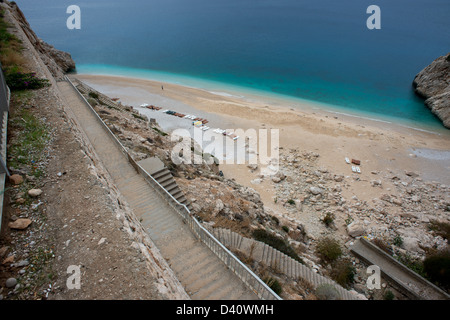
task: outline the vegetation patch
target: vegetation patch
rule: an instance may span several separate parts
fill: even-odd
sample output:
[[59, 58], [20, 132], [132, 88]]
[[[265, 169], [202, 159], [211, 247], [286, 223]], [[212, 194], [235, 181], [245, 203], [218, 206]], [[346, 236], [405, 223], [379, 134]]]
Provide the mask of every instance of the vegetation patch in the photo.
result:
[[31, 167], [33, 176], [39, 177], [43, 174], [42, 170], [38, 164], [45, 159], [44, 151], [50, 139], [50, 134], [45, 124], [35, 117], [29, 109], [21, 107], [23, 108], [12, 110], [9, 125], [14, 133], [14, 143], [11, 144], [9, 150], [9, 166], [16, 168], [20, 168], [24, 166]]
[[278, 295], [280, 295], [282, 292], [282, 287], [279, 281], [271, 277], [268, 277], [262, 280]]
[[429, 256], [424, 260], [423, 265], [423, 269], [428, 278], [433, 282], [446, 289], [446, 290], [450, 289], [450, 251], [442, 251]]
[[162, 136], [167, 136], [168, 134], [159, 129], [155, 127], [152, 127], [153, 131], [154, 130]]
[[23, 48], [21, 41], [14, 35], [8, 32], [9, 25], [4, 20], [4, 12], [3, 9], [0, 13], [0, 59], [7, 84], [11, 91], [31, 89], [38, 89], [49, 85], [49, 80], [38, 78], [34, 72], [28, 72], [25, 59], [22, 53]]
[[253, 237], [255, 240], [263, 242], [272, 247], [284, 253], [292, 258], [297, 261], [303, 264], [303, 260], [302, 260], [291, 246], [284, 240], [262, 229], [258, 229], [253, 232]]
[[432, 220], [434, 221], [431, 221], [429, 226], [430, 230], [434, 231], [435, 233], [445, 239], [449, 240], [450, 238], [450, 223], [435, 221], [437, 220]]
[[34, 89], [39, 89], [50, 85], [50, 82], [46, 79], [38, 78], [35, 73], [25, 73], [18, 71], [14, 67], [13, 70], [7, 71], [5, 75], [5, 79], [9, 88], [13, 91], [21, 90]]
[[324, 262], [329, 263], [334, 261], [338, 259], [343, 253], [343, 252], [340, 245], [338, 241], [334, 239], [329, 237], [325, 237], [325, 238], [320, 239], [317, 245], [316, 249], [317, 253]]
[[354, 267], [352, 263], [349, 259], [339, 259], [334, 263], [332, 265], [332, 269], [330, 273], [331, 278], [344, 288], [349, 288], [354, 282], [354, 277], [356, 273], [356, 269]]
[[334, 214], [333, 214], [329, 212], [328, 211], [322, 220], [323, 223], [328, 227], [332, 226], [335, 218]]

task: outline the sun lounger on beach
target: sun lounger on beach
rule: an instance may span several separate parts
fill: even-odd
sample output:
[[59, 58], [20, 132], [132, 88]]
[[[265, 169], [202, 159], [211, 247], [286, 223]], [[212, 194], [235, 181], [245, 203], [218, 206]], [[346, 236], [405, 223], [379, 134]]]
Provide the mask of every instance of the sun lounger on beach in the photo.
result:
[[360, 165], [360, 160], [351, 159], [353, 160], [351, 162], [356, 165]]
[[345, 160], [347, 164], [350, 164], [350, 162], [349, 158], [346, 157]]
[[361, 173], [361, 171], [359, 167], [357, 166], [356, 168], [356, 172], [359, 173]]
[[357, 171], [356, 172], [356, 167], [354, 166], [352, 166], [352, 171], [356, 173]]

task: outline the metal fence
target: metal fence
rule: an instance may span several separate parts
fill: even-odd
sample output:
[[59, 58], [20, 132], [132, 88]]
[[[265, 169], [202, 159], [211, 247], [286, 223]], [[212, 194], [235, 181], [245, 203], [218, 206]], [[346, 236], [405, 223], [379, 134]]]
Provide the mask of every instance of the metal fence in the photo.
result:
[[10, 91], [7, 85], [2, 69], [1, 62], [0, 65], [0, 231], [1, 227], [3, 215], [3, 204], [5, 188], [6, 178], [9, 174], [6, 163], [7, 149], [7, 128], [8, 118], [10, 99]]
[[10, 91], [6, 83], [5, 77], [2, 70], [2, 66], [0, 62], [0, 112], [2, 113], [6, 111], [7, 113], [9, 110]]
[[169, 204], [183, 219], [197, 238], [199, 239], [217, 255], [225, 264], [232, 271], [261, 299], [268, 300], [282, 300], [275, 292], [245, 265], [229, 250], [221, 243], [193, 217], [188, 207], [178, 201], [143, 168], [133, 159], [126, 149], [103, 121], [81, 93], [77, 89], [67, 76], [65, 78], [73, 87], [78, 93], [94, 114], [102, 126], [107, 131], [124, 154], [127, 156], [130, 163], [161, 196], [167, 200]]

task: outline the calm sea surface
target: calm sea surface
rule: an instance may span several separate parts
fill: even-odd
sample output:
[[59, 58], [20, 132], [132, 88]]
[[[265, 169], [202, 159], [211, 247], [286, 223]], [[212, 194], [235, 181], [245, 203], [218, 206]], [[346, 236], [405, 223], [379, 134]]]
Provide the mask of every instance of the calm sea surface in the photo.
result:
[[[71, 53], [77, 64], [78, 72], [148, 76], [166, 74], [188, 85], [189, 79], [196, 79], [204, 83], [211, 81], [264, 91], [269, 94], [279, 94], [331, 104], [341, 111], [406, 122], [410, 124], [438, 128], [442, 125], [413, 93], [412, 84], [415, 75], [436, 58], [450, 51], [450, 0], [244, 0], [68, 0], [16, 0], [38, 36], [60, 49]], [[69, 5], [78, 5], [81, 9], [81, 30], [69, 30], [66, 26], [67, 15], [66, 10]], [[381, 30], [370, 30], [366, 27], [367, 9], [373, 3], [381, 8]]]

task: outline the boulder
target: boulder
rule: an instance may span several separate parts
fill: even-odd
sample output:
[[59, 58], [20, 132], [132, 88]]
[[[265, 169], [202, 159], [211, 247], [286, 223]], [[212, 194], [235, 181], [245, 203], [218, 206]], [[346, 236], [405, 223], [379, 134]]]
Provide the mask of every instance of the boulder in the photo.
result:
[[7, 279], [5, 284], [7, 288], [11, 288], [16, 286], [17, 282], [17, 279], [13, 278], [9, 278]]
[[276, 183], [278, 183], [285, 179], [286, 178], [285, 174], [280, 171], [279, 171], [272, 177], [272, 181]]
[[37, 197], [42, 194], [42, 190], [40, 189], [32, 189], [28, 191], [28, 195], [32, 197]]
[[27, 228], [32, 222], [30, 219], [26, 219], [27, 218], [23, 219], [17, 219], [16, 221], [12, 222], [11, 221], [8, 225], [11, 229], [22, 230]]
[[217, 199], [215, 203], [215, 207], [213, 211], [213, 214], [214, 216], [218, 214], [224, 209], [224, 205], [221, 199]]
[[17, 174], [14, 174], [9, 177], [9, 179], [10, 183], [14, 185], [18, 185], [22, 183], [24, 182], [22, 181], [24, 181], [22, 176]]
[[425, 104], [443, 123], [445, 127], [450, 128], [450, 53], [440, 57], [435, 60], [416, 75], [413, 82], [413, 86], [416, 94], [425, 99]]
[[363, 235], [365, 231], [363, 225], [358, 222], [353, 222], [347, 226], [347, 231], [348, 235], [355, 238]]
[[316, 187], [310, 187], [309, 191], [314, 195], [318, 195], [320, 194], [322, 195], [324, 191], [322, 188]]

